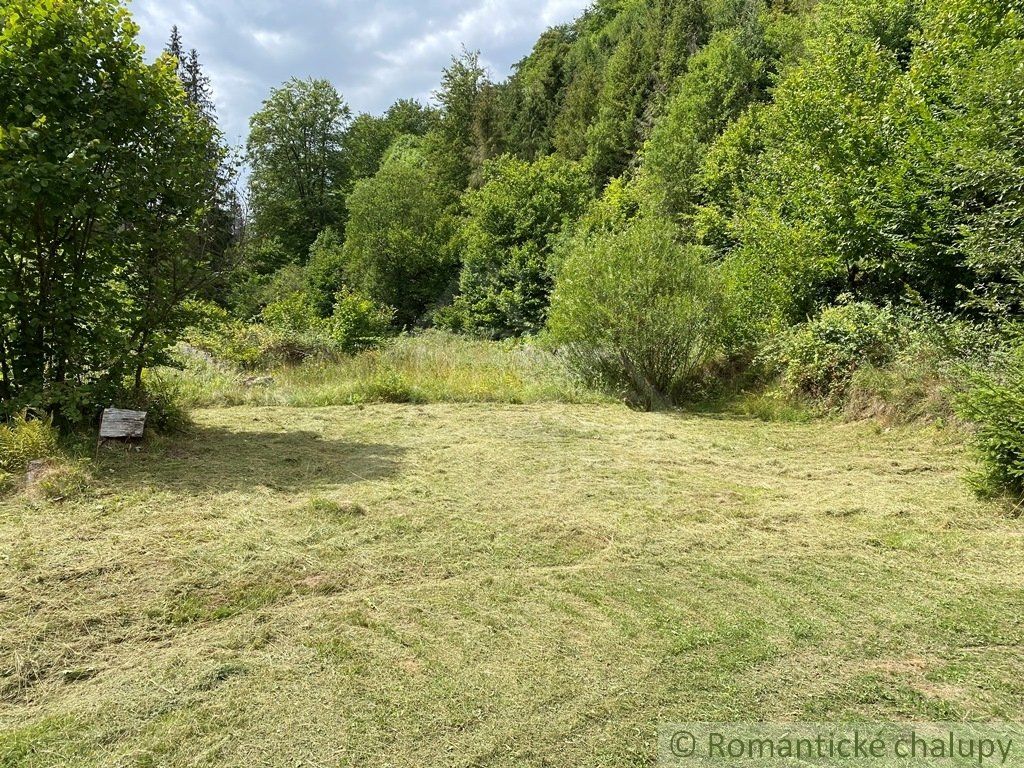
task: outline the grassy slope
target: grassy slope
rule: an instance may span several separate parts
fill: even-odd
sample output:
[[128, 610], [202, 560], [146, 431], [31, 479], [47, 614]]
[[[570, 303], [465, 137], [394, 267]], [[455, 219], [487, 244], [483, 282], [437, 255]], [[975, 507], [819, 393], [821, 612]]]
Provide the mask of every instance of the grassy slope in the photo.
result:
[[636, 413], [613, 406], [382, 406], [312, 410], [242, 408], [200, 411], [195, 436], [136, 455], [106, 454], [91, 497], [62, 505], [8, 500], [0, 513], [0, 765], [466, 765], [649, 765], [654, 727], [660, 720], [1022, 717], [1024, 545], [1020, 524], [968, 495], [960, 478], [964, 462], [956, 449], [915, 431], [880, 434], [866, 425], [802, 425]]

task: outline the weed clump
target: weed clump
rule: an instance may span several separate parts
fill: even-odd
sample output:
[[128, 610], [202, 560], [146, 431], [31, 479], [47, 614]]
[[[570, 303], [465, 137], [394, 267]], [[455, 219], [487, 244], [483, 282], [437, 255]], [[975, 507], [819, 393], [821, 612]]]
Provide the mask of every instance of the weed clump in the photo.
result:
[[0, 426], [0, 471], [11, 474], [21, 473], [26, 471], [30, 462], [55, 456], [59, 451], [57, 431], [49, 418], [44, 419], [32, 418], [27, 412], [23, 412]]

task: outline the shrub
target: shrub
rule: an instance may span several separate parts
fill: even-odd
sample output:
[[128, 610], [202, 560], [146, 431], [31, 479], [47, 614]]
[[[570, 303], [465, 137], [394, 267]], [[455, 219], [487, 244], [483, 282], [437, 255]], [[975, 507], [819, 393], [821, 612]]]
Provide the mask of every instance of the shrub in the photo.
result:
[[356, 292], [343, 289], [335, 295], [333, 314], [328, 318], [321, 317], [305, 291], [293, 292], [268, 305], [262, 312], [263, 323], [248, 323], [229, 319], [224, 315], [193, 329], [188, 339], [191, 344], [216, 359], [245, 370], [252, 370], [299, 362], [312, 358], [330, 358], [359, 351], [373, 346], [390, 333], [394, 311]]
[[343, 289], [335, 295], [335, 301], [332, 315], [326, 322], [326, 330], [330, 338], [344, 353], [352, 353], [372, 347], [389, 334], [395, 315], [395, 310], [383, 306], [366, 296], [348, 289]]
[[216, 326], [192, 329], [188, 337], [189, 343], [216, 359], [245, 370], [250, 370], [269, 365], [273, 356], [272, 352], [283, 337], [267, 326], [259, 323], [248, 323], [236, 320], [225, 322]]
[[48, 458], [58, 453], [58, 434], [50, 419], [32, 418], [24, 412], [0, 426], [0, 471], [11, 473], [24, 472], [31, 461]]
[[309, 296], [305, 291], [298, 291], [283, 296], [268, 304], [262, 312], [262, 319], [265, 324], [274, 330], [287, 334], [300, 334], [318, 330], [321, 325], [321, 318]]
[[991, 328], [973, 323], [935, 310], [912, 306], [901, 308], [896, 317], [898, 330], [893, 337], [894, 354], [892, 360], [882, 367], [863, 365], [854, 372], [849, 384], [845, 409], [846, 416], [852, 418], [876, 418], [890, 424], [903, 424], [921, 421], [947, 423], [956, 418], [952, 393], [963, 386], [965, 364], [982, 364], [987, 361], [989, 352], [1001, 343]]
[[976, 484], [978, 490], [988, 492], [1007, 491], [1018, 497], [1024, 497], [1024, 347], [1019, 346], [1012, 353], [1006, 354], [998, 364], [986, 370], [976, 368], [969, 377], [969, 385], [957, 401], [958, 412], [975, 426], [974, 440], [983, 464], [983, 472], [978, 476]]
[[828, 307], [815, 318], [784, 333], [768, 346], [763, 358], [773, 369], [781, 372], [784, 388], [793, 394], [804, 394], [823, 401], [831, 407], [843, 402], [854, 373], [863, 366], [883, 366], [892, 361], [897, 347], [896, 340], [898, 328], [895, 315], [890, 308], [880, 308], [864, 301]]
[[147, 413], [146, 428], [162, 434], [173, 434], [185, 431], [191, 423], [182, 384], [179, 380], [163, 375], [159, 370], [148, 370], [144, 372], [143, 385], [142, 389], [127, 388], [114, 401], [118, 407], [144, 411]]
[[550, 339], [564, 351], [571, 366], [587, 379], [625, 394], [630, 402], [647, 408], [665, 405], [684, 396], [702, 368], [719, 349], [724, 316], [724, 290], [716, 273], [706, 264], [702, 247], [678, 245], [672, 225], [653, 219], [637, 219], [618, 233], [583, 235], [567, 242], [553, 296], [549, 320]]

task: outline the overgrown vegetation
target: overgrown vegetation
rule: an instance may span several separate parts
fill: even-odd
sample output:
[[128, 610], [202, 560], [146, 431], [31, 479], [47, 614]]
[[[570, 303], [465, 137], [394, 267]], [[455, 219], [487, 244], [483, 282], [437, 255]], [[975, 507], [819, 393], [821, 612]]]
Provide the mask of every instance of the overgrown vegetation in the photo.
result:
[[47, 458], [55, 454], [58, 449], [58, 435], [49, 419], [30, 418], [28, 414], [22, 413], [0, 426], [0, 471], [8, 473], [22, 473], [31, 461]]
[[[573, 23], [547, 30], [507, 79], [495, 80], [472, 50], [452, 58], [429, 105], [401, 98], [381, 115], [356, 114], [330, 81], [292, 79], [273, 89], [250, 123], [244, 205], [201, 64], [174, 28], [164, 55], [147, 65], [125, 0], [2, 0], [0, 17], [0, 765], [489, 765], [652, 765], [654, 726], [667, 720], [1015, 721], [1021, 719], [1020, 524], [1024, 463], [1024, 0], [597, 0]], [[146, 448], [94, 446], [96, 417], [110, 404], [148, 411]], [[960, 437], [974, 443], [981, 469], [967, 467]], [[1011, 501], [996, 506], [969, 494], [963, 475], [983, 494]]]
[[971, 374], [971, 387], [960, 396], [961, 413], [975, 424], [977, 444], [985, 466], [985, 471], [978, 479], [980, 489], [989, 492], [1008, 491], [1024, 499], [1024, 351], [1017, 348], [990, 370], [979, 370]]
[[234, 405], [283, 405], [299, 407], [359, 404], [377, 402], [417, 403], [438, 402], [486, 402], [509, 403], [555, 402], [600, 402], [608, 400], [576, 378], [557, 356], [535, 345], [512, 340], [497, 343], [432, 330], [415, 336], [401, 336], [376, 348], [353, 355], [327, 354], [309, 357], [298, 366], [281, 359], [253, 371], [223, 362], [224, 357], [205, 354], [203, 349], [185, 348], [179, 354], [181, 369], [165, 368], [153, 372], [153, 378], [174, 391], [179, 402], [190, 407]]

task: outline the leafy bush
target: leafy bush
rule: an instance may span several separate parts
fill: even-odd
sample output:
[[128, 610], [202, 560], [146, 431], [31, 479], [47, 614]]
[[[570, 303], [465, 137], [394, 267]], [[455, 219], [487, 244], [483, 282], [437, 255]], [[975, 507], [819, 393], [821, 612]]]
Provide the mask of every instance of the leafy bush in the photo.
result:
[[325, 325], [327, 333], [333, 342], [345, 353], [352, 353], [372, 347], [389, 334], [396, 312], [388, 307], [384, 307], [365, 295], [347, 289], [343, 289], [336, 294], [333, 312]]
[[229, 319], [225, 313], [212, 318], [201, 327], [192, 329], [188, 340], [193, 346], [219, 360], [245, 370], [252, 370], [299, 362], [312, 358], [329, 358], [352, 353], [373, 346], [390, 333], [393, 311], [356, 292], [344, 288], [336, 294], [332, 316], [325, 318], [320, 316], [306, 291], [292, 292], [267, 305], [262, 314], [263, 322], [248, 323]]
[[1024, 497], [1024, 347], [1018, 347], [989, 369], [975, 369], [970, 376], [969, 385], [957, 401], [958, 412], [975, 426], [974, 439], [984, 466], [983, 472], [977, 479], [978, 490], [992, 492], [1007, 491], [1018, 497]]
[[715, 272], [704, 262], [705, 249], [677, 244], [673, 226], [655, 219], [637, 219], [619, 233], [583, 235], [568, 242], [552, 298], [549, 323], [550, 339], [563, 350], [573, 368], [592, 381], [625, 393], [630, 402], [648, 408], [679, 400], [694, 383], [701, 369], [719, 349], [724, 316], [724, 289]]
[[236, 320], [230, 320], [214, 326], [192, 329], [188, 337], [188, 343], [218, 360], [245, 370], [251, 370], [272, 364], [277, 343], [281, 340], [281, 335], [265, 325], [258, 323], [248, 323]]
[[32, 418], [24, 412], [0, 426], [0, 470], [11, 473], [23, 473], [31, 461], [48, 458], [58, 453], [58, 434], [50, 419]]
[[979, 365], [987, 361], [990, 351], [1002, 344], [992, 329], [931, 309], [911, 306], [900, 308], [895, 318], [899, 328], [893, 337], [894, 356], [885, 366], [863, 365], [855, 371], [850, 381], [844, 410], [848, 418], [875, 418], [891, 425], [918, 422], [949, 423], [956, 418], [952, 394], [964, 385], [964, 364]]
[[127, 388], [115, 401], [118, 407], [147, 411], [146, 428], [147, 432], [151, 430], [163, 434], [173, 434], [185, 431], [190, 426], [191, 421], [181, 383], [162, 375], [158, 369], [144, 371], [143, 385], [141, 389]]
[[298, 291], [283, 296], [268, 304], [262, 312], [262, 321], [273, 330], [286, 334], [302, 334], [318, 330], [321, 326], [321, 318], [309, 296], [305, 291]]
[[897, 330], [896, 315], [888, 308], [880, 308], [864, 301], [827, 307], [818, 317], [794, 327], [768, 346], [764, 358], [772, 368], [781, 372], [784, 387], [790, 392], [808, 395], [831, 406], [838, 405], [846, 395], [851, 379], [858, 368], [869, 365], [880, 367], [890, 362], [895, 355]]

